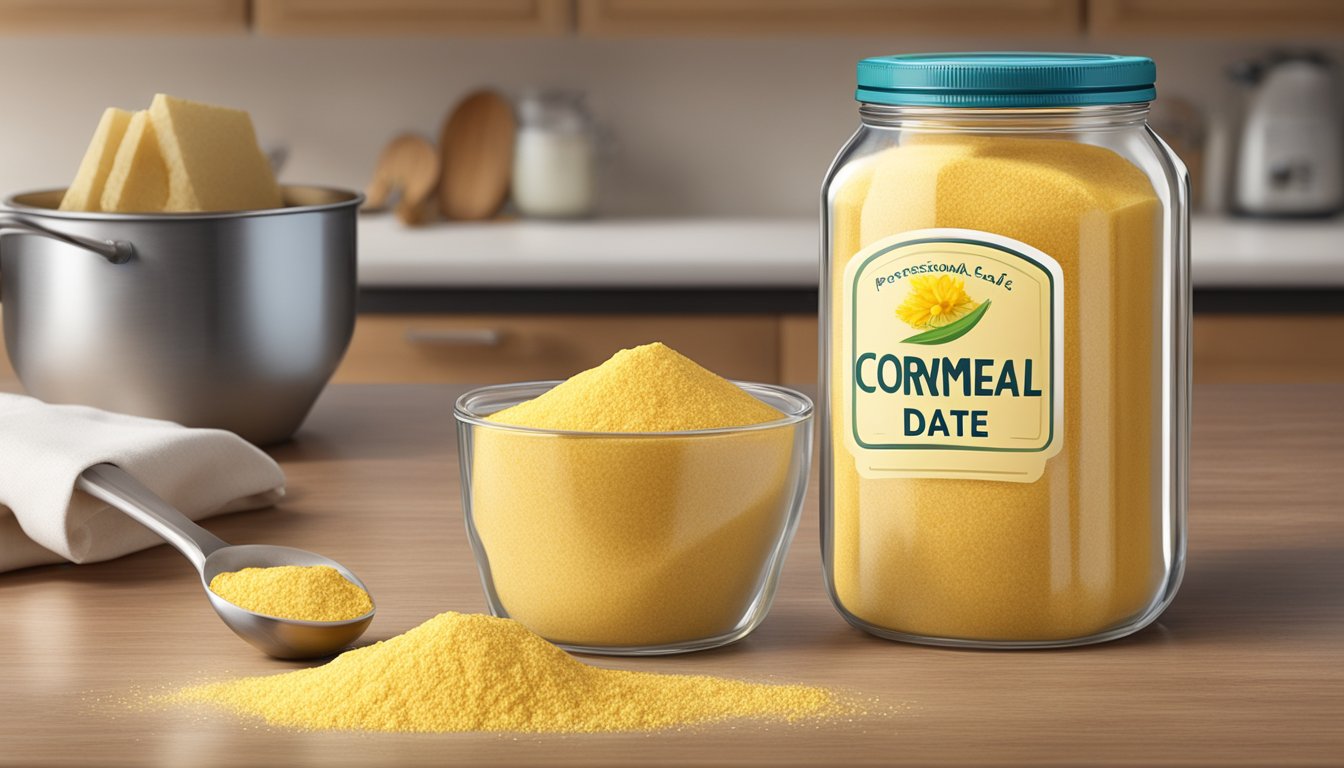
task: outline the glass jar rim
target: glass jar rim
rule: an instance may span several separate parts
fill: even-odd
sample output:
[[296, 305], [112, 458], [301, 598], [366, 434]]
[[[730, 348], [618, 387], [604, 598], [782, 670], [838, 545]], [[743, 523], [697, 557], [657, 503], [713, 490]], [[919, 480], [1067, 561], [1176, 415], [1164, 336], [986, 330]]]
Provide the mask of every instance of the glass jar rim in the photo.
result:
[[1029, 107], [962, 107], [895, 105], [867, 102], [860, 102], [859, 115], [864, 125], [879, 127], [917, 128], [953, 131], [957, 130], [1019, 132], [1122, 128], [1145, 124], [1152, 108], [1150, 102], [1079, 106]]
[[[814, 409], [813, 401], [801, 392], [779, 385], [730, 380], [734, 384], [749, 394], [784, 413], [782, 418], [750, 425], [687, 430], [644, 432], [621, 432], [548, 429], [498, 423], [484, 418], [490, 414], [541, 395], [563, 382], [559, 380], [543, 380], [491, 385], [475, 388], [461, 395], [454, 404], [454, 416], [459, 423], [499, 430], [543, 436], [632, 439], [695, 437], [755, 432], [803, 423], [811, 419]], [[504, 395], [521, 395], [527, 394], [487, 413], [482, 413], [477, 406], [482, 398]], [[767, 395], [770, 400], [763, 400], [760, 395]]]

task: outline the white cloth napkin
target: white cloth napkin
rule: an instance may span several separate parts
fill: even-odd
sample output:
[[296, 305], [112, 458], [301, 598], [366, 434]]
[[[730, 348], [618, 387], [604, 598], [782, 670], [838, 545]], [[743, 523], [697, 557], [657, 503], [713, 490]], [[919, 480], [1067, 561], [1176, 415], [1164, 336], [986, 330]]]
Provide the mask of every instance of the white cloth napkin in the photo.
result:
[[81, 406], [49, 405], [30, 397], [0, 393], [0, 572], [68, 560], [79, 564], [110, 559], [162, 543], [156, 535], [102, 502], [74, 489], [76, 478], [85, 468], [104, 462], [116, 464], [192, 519], [271, 505], [284, 494], [284, 475], [272, 458], [231, 432], [209, 429], [190, 429], [170, 422], [122, 415]]

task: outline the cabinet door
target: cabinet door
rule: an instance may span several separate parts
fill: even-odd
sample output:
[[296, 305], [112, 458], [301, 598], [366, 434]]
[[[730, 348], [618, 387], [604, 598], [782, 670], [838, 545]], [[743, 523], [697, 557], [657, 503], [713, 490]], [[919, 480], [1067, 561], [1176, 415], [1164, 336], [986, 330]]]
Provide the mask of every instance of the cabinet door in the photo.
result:
[[[1329, 313], [1292, 315], [1200, 313], [1193, 320], [1193, 373], [1195, 382], [1203, 384], [1224, 383], [1344, 382], [1344, 314]], [[782, 384], [815, 386], [817, 367], [817, 322], [815, 316], [785, 315], [781, 322], [780, 364]], [[1285, 343], [1284, 339], [1312, 339], [1311, 344]]]
[[1289, 314], [1238, 314], [1202, 313], [1195, 316], [1193, 328], [1193, 373], [1195, 382], [1203, 384], [1227, 382], [1253, 383], [1270, 382], [1344, 382], [1344, 314], [1333, 313]]
[[277, 36], [557, 36], [568, 34], [572, 26], [572, 3], [568, 0], [255, 0], [255, 25], [261, 34]]
[[41, 0], [0, 0], [0, 34], [89, 34], [104, 35], [112, 33], [135, 35], [183, 34], [242, 34], [248, 30], [248, 0]]
[[781, 318], [780, 333], [780, 383], [793, 386], [816, 387], [818, 383], [819, 350], [818, 319], [816, 313], [805, 315], [786, 315]]
[[1088, 8], [1088, 30], [1095, 37], [1158, 36], [1248, 38], [1260, 39], [1277, 36], [1337, 37], [1344, 33], [1344, 0], [1090, 0]]
[[708, 36], [950, 34], [962, 35], [991, 34], [1077, 35], [1082, 29], [1082, 0], [579, 0], [579, 27], [581, 34], [606, 37], [647, 36]]
[[710, 369], [730, 378], [770, 382], [778, 380], [778, 317], [771, 315], [400, 315], [363, 314], [358, 319], [352, 344], [334, 380], [341, 382], [437, 382], [483, 384], [565, 378], [602, 362], [620, 349], [660, 340]]

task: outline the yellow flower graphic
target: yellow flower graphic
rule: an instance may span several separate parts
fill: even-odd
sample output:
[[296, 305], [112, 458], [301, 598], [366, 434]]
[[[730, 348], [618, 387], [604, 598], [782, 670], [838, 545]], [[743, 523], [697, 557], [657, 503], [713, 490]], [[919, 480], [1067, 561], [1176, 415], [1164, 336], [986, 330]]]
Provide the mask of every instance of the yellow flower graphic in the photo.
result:
[[896, 310], [898, 318], [914, 328], [934, 328], [946, 325], [968, 314], [979, 305], [966, 294], [963, 278], [948, 275], [921, 275], [910, 278], [911, 293]]

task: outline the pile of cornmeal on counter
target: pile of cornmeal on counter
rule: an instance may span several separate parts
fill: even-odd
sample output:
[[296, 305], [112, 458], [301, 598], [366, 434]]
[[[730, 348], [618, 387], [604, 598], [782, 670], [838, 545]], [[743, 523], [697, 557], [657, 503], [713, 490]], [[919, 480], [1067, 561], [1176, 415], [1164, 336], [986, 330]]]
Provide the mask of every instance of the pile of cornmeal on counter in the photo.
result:
[[674, 675], [605, 669], [585, 664], [513, 621], [476, 614], [444, 613], [397, 637], [345, 653], [324, 666], [269, 676], [250, 677], [190, 687], [161, 698], [159, 704], [206, 704], [277, 726], [308, 730], [346, 730], [437, 733], [464, 732], [581, 733], [660, 730], [741, 719], [793, 722], [843, 715], [854, 707], [831, 691], [813, 686], [761, 684], [708, 676]]

